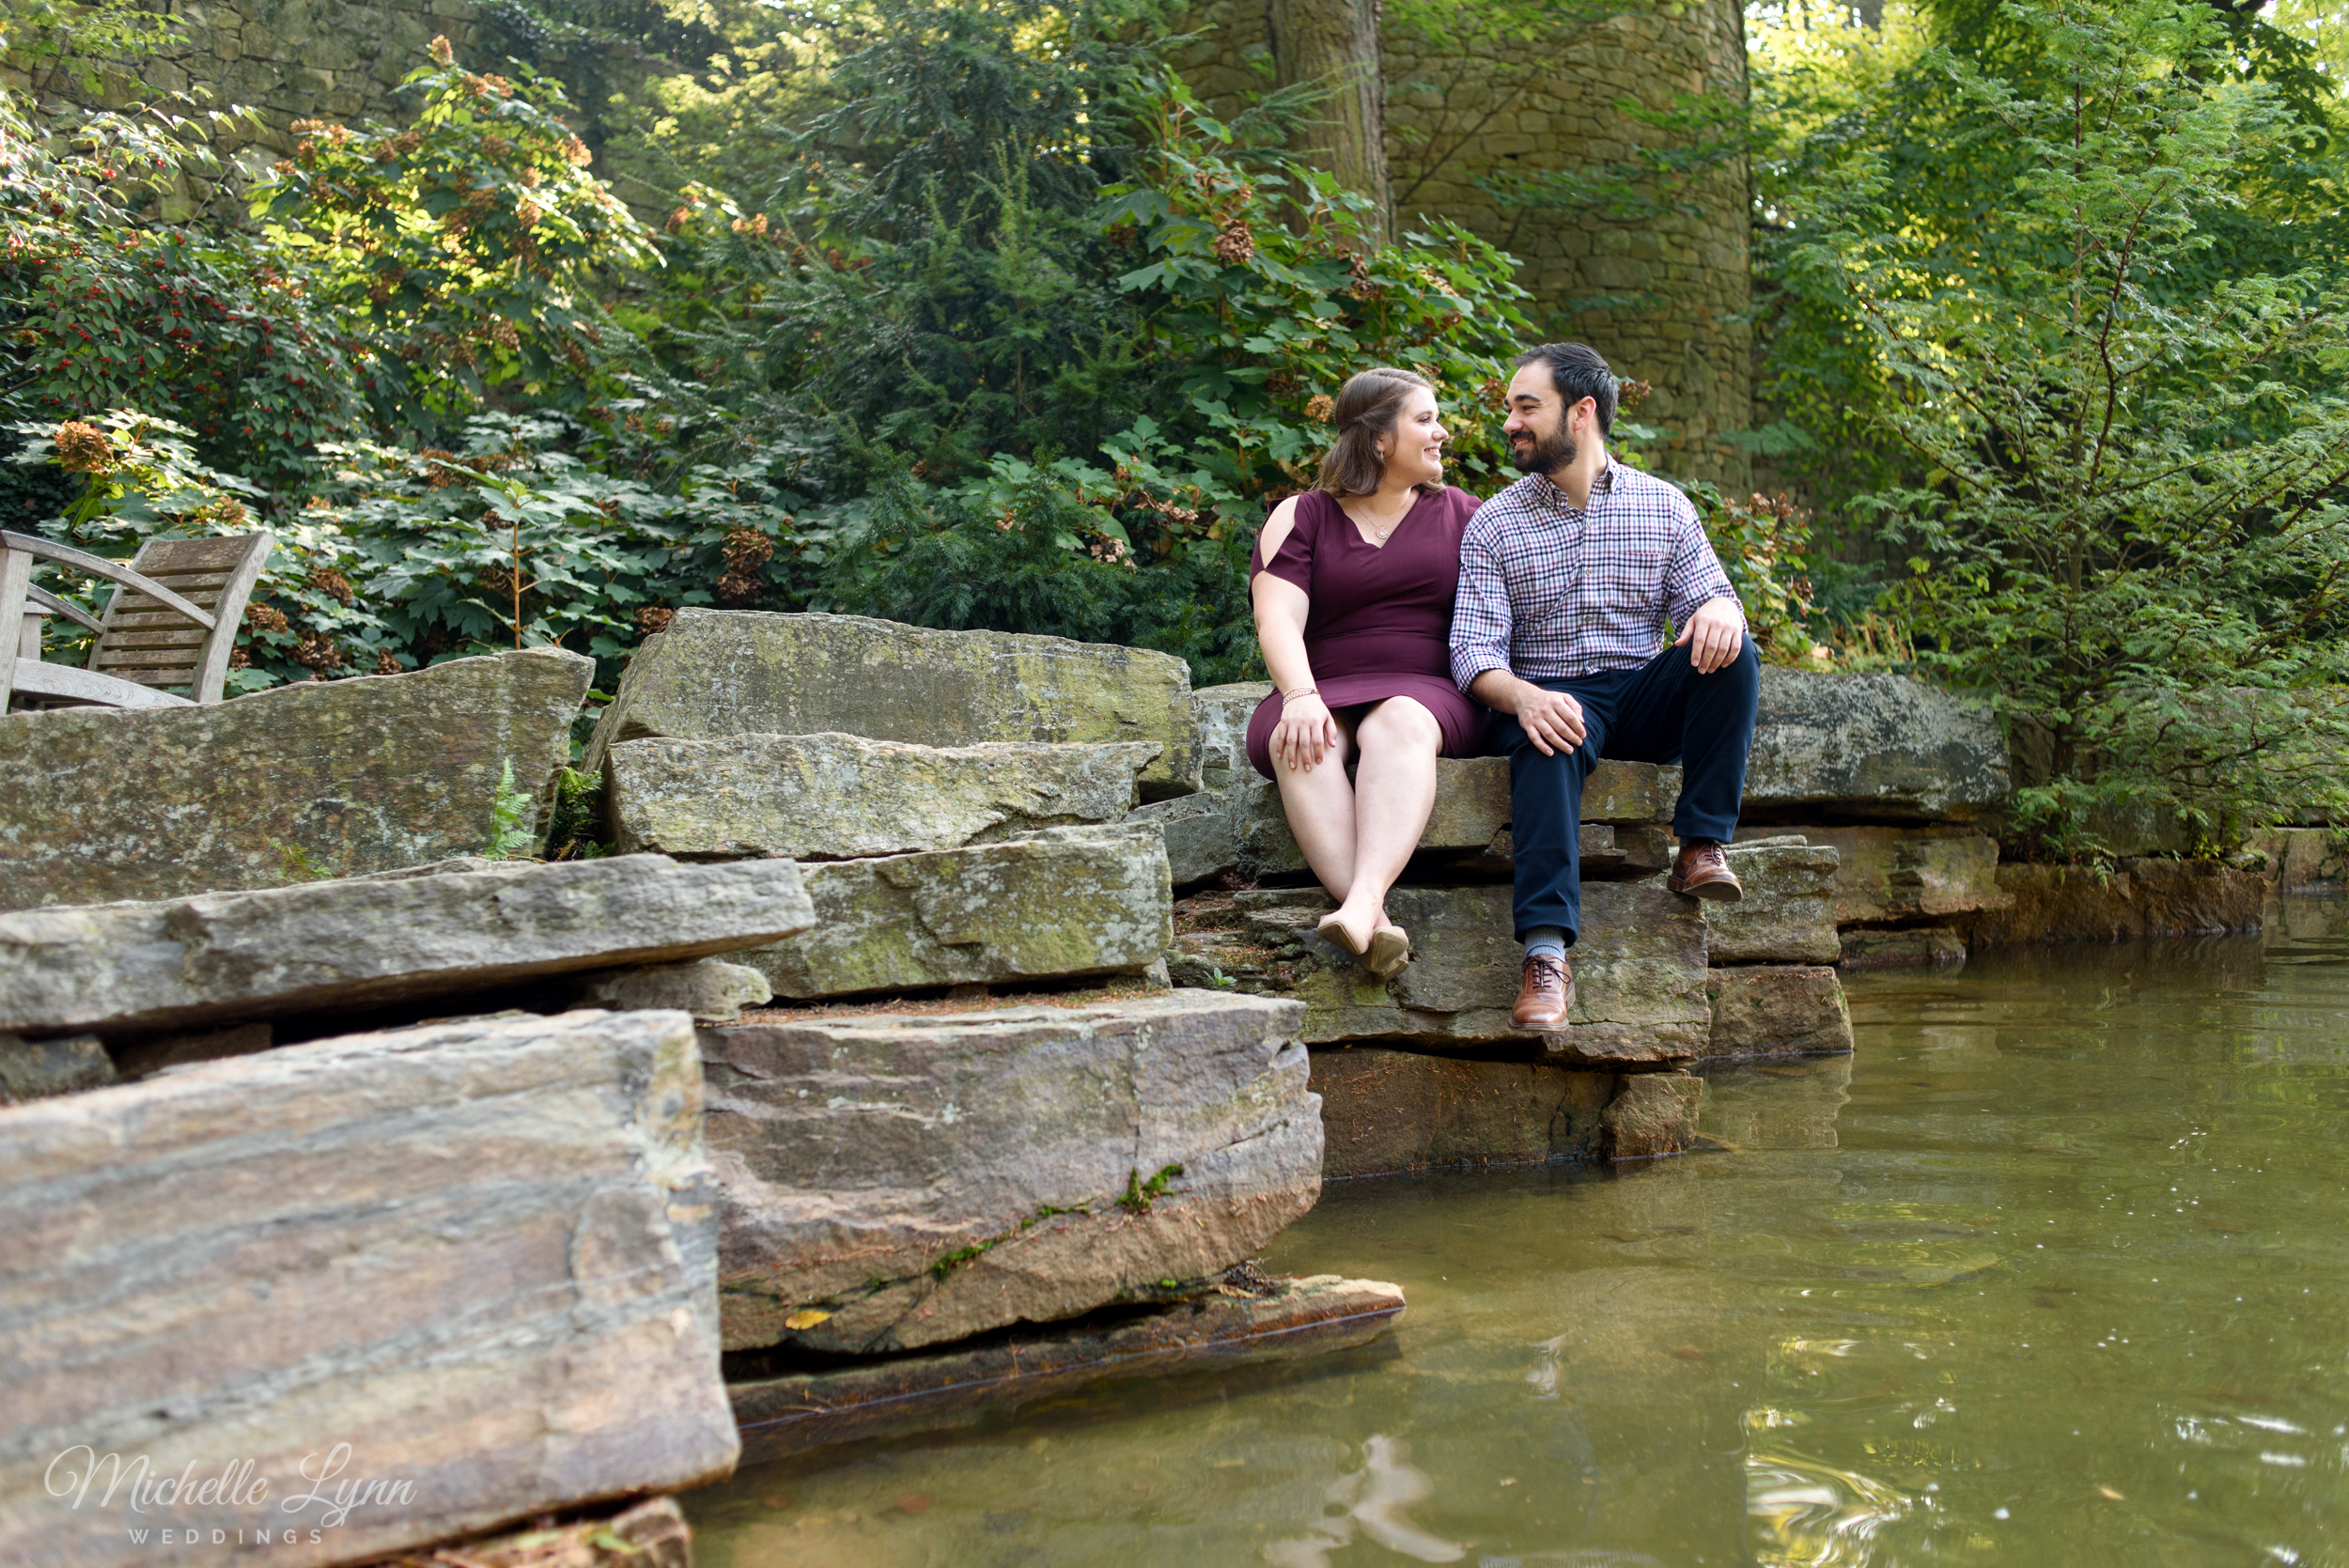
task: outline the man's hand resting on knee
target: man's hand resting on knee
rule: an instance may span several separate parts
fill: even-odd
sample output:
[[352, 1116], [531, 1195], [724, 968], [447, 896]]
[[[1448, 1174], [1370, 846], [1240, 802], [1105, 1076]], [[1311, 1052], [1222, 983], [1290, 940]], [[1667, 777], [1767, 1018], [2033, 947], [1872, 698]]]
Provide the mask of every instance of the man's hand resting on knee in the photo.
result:
[[1581, 706], [1571, 695], [1548, 691], [1500, 670], [1487, 670], [1471, 683], [1471, 693], [1491, 708], [1515, 716], [1530, 740], [1542, 754], [1571, 753], [1583, 740], [1586, 733]]
[[1691, 664], [1702, 674], [1711, 674], [1734, 661], [1741, 651], [1746, 628], [1742, 613], [1735, 599], [1719, 598], [1706, 601], [1693, 613], [1673, 644], [1691, 648]]

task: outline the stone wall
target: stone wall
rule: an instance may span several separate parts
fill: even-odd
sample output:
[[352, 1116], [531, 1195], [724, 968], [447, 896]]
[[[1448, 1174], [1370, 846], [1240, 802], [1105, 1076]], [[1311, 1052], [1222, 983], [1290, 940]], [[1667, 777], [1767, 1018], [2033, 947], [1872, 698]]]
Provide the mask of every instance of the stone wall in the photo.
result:
[[[1738, 318], [1750, 303], [1747, 170], [1741, 160], [1710, 172], [1673, 203], [1691, 210], [1625, 223], [1569, 221], [1506, 211], [1479, 180], [1517, 172], [1590, 169], [1619, 164], [1666, 137], [1616, 106], [1626, 100], [1669, 112], [1676, 96], [1746, 92], [1742, 11], [1728, 0], [1626, 0], [1626, 9], [1596, 23], [1571, 26], [1538, 43], [1471, 44], [1462, 54], [1440, 54], [1391, 28], [1385, 45], [1389, 156], [1399, 227], [1422, 214], [1453, 219], [1521, 257], [1541, 321], [1597, 347], [1620, 375], [1654, 385], [1635, 417], [1670, 431], [1658, 467], [1737, 488], [1750, 483], [1750, 461], [1720, 434], [1752, 425], [1750, 332]], [[1224, 113], [1268, 85], [1265, 12], [1253, 0], [1208, 0], [1188, 21], [1203, 37], [1176, 58], [1201, 98]]]

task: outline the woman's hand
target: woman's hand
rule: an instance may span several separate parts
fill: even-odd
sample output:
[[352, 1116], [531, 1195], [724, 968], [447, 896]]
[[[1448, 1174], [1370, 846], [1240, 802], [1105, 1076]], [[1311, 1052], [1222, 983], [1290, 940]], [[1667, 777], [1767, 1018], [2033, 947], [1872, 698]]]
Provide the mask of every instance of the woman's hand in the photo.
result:
[[1283, 701], [1282, 716], [1269, 740], [1269, 753], [1284, 767], [1293, 769], [1309, 771], [1340, 744], [1340, 734], [1334, 720], [1317, 694], [1308, 692]]

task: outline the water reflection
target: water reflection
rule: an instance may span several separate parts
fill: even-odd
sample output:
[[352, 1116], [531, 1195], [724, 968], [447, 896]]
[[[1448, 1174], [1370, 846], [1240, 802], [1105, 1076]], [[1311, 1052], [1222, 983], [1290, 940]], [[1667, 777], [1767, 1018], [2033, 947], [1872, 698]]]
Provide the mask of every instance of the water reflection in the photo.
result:
[[1270, 1267], [1397, 1280], [1412, 1306], [1381, 1345], [1323, 1362], [1101, 1389], [952, 1435], [868, 1445], [755, 1471], [688, 1499], [705, 1568], [814, 1563], [1040, 1565], [1465, 1561], [1486, 1565], [1906, 1564], [1939, 1560], [2196, 1568], [2218, 1562], [2349, 1563], [2348, 1183], [2337, 1150], [2349, 1080], [2349, 907], [2288, 901], [2266, 938], [1988, 955], [1959, 974], [1855, 975], [1856, 1059], [1716, 1071], [1702, 1126], [1719, 1151], [1618, 1175], [1569, 1169], [1340, 1184], [1274, 1248]]

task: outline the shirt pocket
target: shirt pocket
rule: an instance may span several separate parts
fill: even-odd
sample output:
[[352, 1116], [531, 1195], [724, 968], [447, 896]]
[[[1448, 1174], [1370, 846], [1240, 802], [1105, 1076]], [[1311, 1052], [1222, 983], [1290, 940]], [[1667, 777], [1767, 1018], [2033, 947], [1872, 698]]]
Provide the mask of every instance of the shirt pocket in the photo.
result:
[[1640, 619], [1662, 613], [1666, 575], [1671, 554], [1669, 541], [1611, 539], [1600, 556], [1591, 559], [1584, 576], [1586, 600], [1611, 619]]

